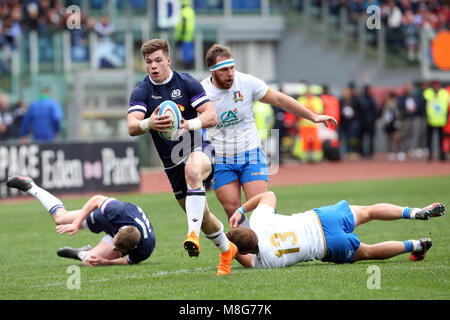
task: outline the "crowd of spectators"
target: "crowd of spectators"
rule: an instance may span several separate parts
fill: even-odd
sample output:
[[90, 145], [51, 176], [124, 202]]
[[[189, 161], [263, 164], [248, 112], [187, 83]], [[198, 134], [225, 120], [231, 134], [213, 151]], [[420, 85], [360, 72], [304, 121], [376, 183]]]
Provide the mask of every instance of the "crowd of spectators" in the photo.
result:
[[[416, 61], [420, 59], [419, 50], [419, 32], [422, 27], [429, 33], [434, 33], [440, 30], [450, 30], [450, 6], [448, 0], [328, 0], [331, 14], [338, 15], [341, 8], [344, 7], [348, 9], [350, 23], [356, 23], [361, 15], [365, 15], [369, 6], [376, 5], [380, 7], [381, 21], [387, 28], [386, 36], [389, 47], [396, 51], [405, 52], [405, 57], [410, 61]], [[60, 30], [67, 29], [67, 19], [73, 14], [66, 9], [74, 4], [80, 6], [81, 0], [0, 0], [0, 72], [9, 73], [10, 64], [8, 63], [11, 53], [17, 46], [19, 37], [25, 32], [32, 30], [49, 33], [53, 30]], [[81, 10], [80, 23], [81, 28], [72, 29], [72, 56], [75, 61], [86, 60], [87, 54], [86, 34], [92, 31], [96, 32], [102, 21], [98, 21]], [[195, 10], [203, 10], [213, 3], [213, 7], [223, 7], [223, 0], [212, 1], [196, 0], [192, 2]], [[261, 1], [232, 1], [232, 9], [256, 8], [261, 5]], [[93, 8], [103, 10], [106, 4], [107, 0], [90, 0], [86, 2]], [[136, 8], [146, 6], [146, 0], [130, 0], [130, 4]], [[303, 0], [289, 0], [288, 6], [297, 6], [301, 11]], [[271, 6], [285, 6], [286, 2], [270, 1]], [[123, 7], [125, 0], [115, 0], [116, 7]], [[323, 0], [312, 0], [312, 5], [321, 6]], [[105, 16], [100, 19], [105, 21]], [[105, 28], [100, 28], [103, 32]]]
[[[415, 62], [420, 59], [419, 50], [419, 44], [420, 30], [423, 29], [430, 34], [432, 39], [435, 33], [441, 30], [450, 30], [450, 3], [446, 0], [329, 0], [331, 8], [331, 13], [338, 14], [341, 7], [344, 6], [348, 9], [351, 23], [356, 24], [360, 16], [367, 14], [367, 8], [372, 5], [376, 5], [380, 8], [381, 20], [382, 25], [386, 28], [386, 40], [389, 47], [392, 51], [399, 53], [405, 52], [404, 56], [408, 61]], [[321, 5], [322, 0], [316, 0], [316, 4]]]
[[[324, 112], [333, 116], [339, 121], [336, 130], [336, 140], [330, 144], [326, 144], [327, 137], [322, 134], [325, 159], [329, 160], [371, 158], [378, 152], [387, 152], [387, 156], [390, 161], [404, 161], [408, 159], [425, 159], [432, 160], [433, 154], [433, 130], [438, 129], [439, 135], [438, 146], [440, 160], [446, 160], [446, 156], [450, 151], [450, 112], [447, 112], [446, 121], [435, 129], [427, 114], [427, 101], [425, 91], [433, 89], [436, 93], [444, 90], [446, 98], [443, 102], [444, 109], [450, 109], [450, 84], [446, 87], [437, 82], [428, 82], [407, 83], [400, 87], [372, 87], [368, 85], [364, 85], [359, 88], [352, 82], [342, 89], [340, 95], [333, 96], [326, 85], [315, 93], [323, 102]], [[21, 140], [28, 135], [27, 113], [31, 112], [31, 104], [28, 108], [21, 100], [12, 106], [7, 95], [3, 93], [0, 97], [0, 142], [8, 140], [13, 141]], [[292, 143], [285, 146], [288, 136], [292, 142], [301, 134], [299, 119], [292, 115], [286, 113], [279, 108], [274, 107], [275, 129], [279, 129], [279, 137], [280, 149], [283, 157], [296, 158]], [[46, 117], [57, 124], [63, 121], [60, 111], [56, 112], [61, 107], [53, 107], [59, 103], [42, 95], [34, 104], [41, 104], [50, 105], [48, 114], [56, 115]], [[434, 109], [436, 103], [431, 96], [431, 105]], [[376, 139], [386, 139], [381, 141], [376, 144]], [[335, 148], [334, 152], [330, 153], [330, 148]], [[380, 150], [376, 147], [384, 144]], [[58, 124], [56, 132], [61, 129]], [[292, 96], [297, 99], [302, 96]], [[332, 153], [332, 158], [326, 155]], [[46, 130], [51, 127], [47, 125]]]
[[[109, 21], [109, 17], [105, 14], [98, 19], [88, 15], [81, 9], [76, 12], [68, 9], [74, 4], [79, 5], [81, 1], [59, 0], [0, 0], [0, 73], [10, 74], [11, 53], [17, 48], [20, 37], [28, 31], [39, 31], [40, 61], [51, 60], [53, 55], [51, 41], [53, 31], [69, 30], [71, 34], [71, 48], [72, 58], [74, 62], [88, 61], [88, 40], [87, 35], [91, 32], [95, 32], [99, 38], [98, 52], [96, 62], [102, 67], [117, 67], [123, 60], [123, 53], [117, 58], [117, 49], [105, 40], [110, 39], [115, 31], [114, 25]], [[100, 1], [91, 1], [91, 4], [101, 9], [104, 3]], [[111, 62], [104, 58], [106, 50], [115, 59]], [[80, 25], [74, 27], [74, 22]], [[74, 17], [75, 12], [78, 16]]]
[[[435, 129], [439, 132], [437, 141], [440, 160], [445, 160], [450, 150], [450, 85], [446, 86], [436, 81], [426, 82], [406, 83], [402, 86], [396, 87], [373, 87], [369, 85], [364, 85], [358, 88], [356, 84], [352, 82], [342, 89], [340, 95], [334, 97], [339, 101], [338, 113], [327, 111], [328, 98], [324, 99], [324, 93], [317, 93], [317, 97], [322, 97], [325, 113], [332, 115], [338, 120], [336, 151], [340, 155], [327, 160], [372, 158], [376, 152], [385, 151], [389, 161], [404, 161], [408, 159], [425, 159], [432, 160], [434, 154], [433, 147], [436, 143], [433, 133]], [[284, 114], [284, 128], [280, 132], [280, 141], [293, 141], [293, 139], [283, 139], [287, 136], [295, 139], [300, 133], [298, 119], [293, 119], [291, 114]], [[430, 119], [430, 113], [426, 108], [436, 108], [436, 100], [433, 92], [441, 92], [440, 97], [444, 97], [440, 108], [446, 116], [445, 123], [439, 124], [437, 129]], [[280, 150], [284, 150], [284, 157], [295, 158], [294, 147], [292, 142], [290, 146], [281, 146]], [[327, 153], [325, 149], [330, 147], [323, 143], [325, 158]], [[433, 93], [427, 100], [427, 90]], [[299, 97], [293, 94], [294, 99]], [[377, 150], [377, 145], [382, 147]], [[278, 108], [273, 108], [280, 112]]]

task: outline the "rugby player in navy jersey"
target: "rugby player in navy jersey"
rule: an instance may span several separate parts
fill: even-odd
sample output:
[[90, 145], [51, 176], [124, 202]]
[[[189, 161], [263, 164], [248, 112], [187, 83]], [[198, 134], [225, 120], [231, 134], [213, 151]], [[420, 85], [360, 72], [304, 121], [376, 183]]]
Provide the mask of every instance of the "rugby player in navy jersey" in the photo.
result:
[[150, 257], [155, 247], [155, 237], [152, 225], [144, 211], [136, 205], [100, 195], [96, 195], [90, 198], [81, 209], [70, 211], [66, 210], [61, 200], [37, 185], [29, 177], [13, 176], [7, 180], [7, 187], [18, 189], [36, 197], [48, 211], [56, 224], [56, 231], [61, 234], [68, 232], [69, 236], [74, 234], [81, 229], [87, 229], [95, 233], [106, 232], [105, 237], [93, 248], [87, 246], [77, 249], [69, 247], [62, 248], [57, 252], [59, 256], [81, 260], [87, 266], [123, 265], [136, 264]]
[[[199, 255], [200, 249], [199, 238], [200, 230], [220, 249], [221, 253], [218, 275], [230, 274], [229, 263], [237, 252], [236, 247], [226, 238], [223, 228], [223, 224], [209, 211], [206, 201], [204, 182], [212, 179], [214, 170], [214, 161], [215, 151], [210, 141], [206, 139], [204, 128], [215, 126], [217, 122], [217, 117], [213, 106], [200, 83], [187, 73], [180, 73], [171, 70], [170, 45], [165, 39], [152, 39], [144, 43], [141, 48], [148, 75], [139, 83], [130, 96], [127, 121], [129, 134], [135, 136], [150, 133], [172, 187], [175, 197], [187, 215], [188, 227], [187, 237], [183, 244], [190, 257]], [[166, 132], [171, 123], [168, 115], [158, 115], [159, 105], [166, 100], [170, 100], [177, 104], [183, 117], [180, 138], [176, 141], [171, 141], [161, 138], [158, 132]]]

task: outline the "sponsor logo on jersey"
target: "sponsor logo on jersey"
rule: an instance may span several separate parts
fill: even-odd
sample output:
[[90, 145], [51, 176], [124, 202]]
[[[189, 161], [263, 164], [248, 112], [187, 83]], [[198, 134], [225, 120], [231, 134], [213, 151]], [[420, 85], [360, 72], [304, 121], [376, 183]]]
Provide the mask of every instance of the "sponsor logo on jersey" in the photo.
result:
[[230, 110], [223, 113], [222, 112], [221, 119], [223, 123], [227, 122], [234, 121], [238, 120], [237, 115], [236, 115], [238, 111], [236, 107], [234, 110]]
[[177, 104], [177, 105], [181, 112], [182, 110], [182, 113], [185, 109], [185, 107], [183, 105], [179, 104]]
[[237, 124], [243, 121], [245, 119], [238, 119], [237, 115], [238, 111], [237, 107], [233, 110], [225, 111], [220, 117], [221, 123], [220, 123], [216, 126], [219, 128], [226, 127], [228, 126]]

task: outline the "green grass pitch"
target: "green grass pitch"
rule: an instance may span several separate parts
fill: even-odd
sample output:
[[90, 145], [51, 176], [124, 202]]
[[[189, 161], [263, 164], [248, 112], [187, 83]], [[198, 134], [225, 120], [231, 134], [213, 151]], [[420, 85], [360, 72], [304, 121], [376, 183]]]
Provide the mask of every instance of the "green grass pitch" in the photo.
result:
[[[171, 194], [118, 194], [113, 196], [121, 200], [135, 203], [145, 209], [154, 227], [157, 240], [156, 249], [149, 259], [136, 266], [94, 267], [82, 267], [79, 261], [59, 258], [55, 253], [59, 248], [68, 245], [76, 247], [88, 244], [95, 245], [102, 237], [82, 230], [72, 237], [57, 234], [52, 220], [37, 200], [0, 204], [0, 300], [31, 299], [79, 299], [100, 300], [107, 299], [192, 300], [196, 299], [217, 300], [243, 299], [247, 300], [348, 299], [450, 299], [450, 217], [446, 216], [426, 221], [401, 220], [392, 222], [374, 221], [355, 229], [362, 242], [373, 243], [388, 240], [404, 240], [428, 237], [433, 238], [433, 246], [424, 261], [412, 263], [407, 253], [386, 261], [363, 261], [352, 264], [340, 265], [316, 261], [298, 264], [292, 267], [282, 269], [260, 270], [243, 268], [234, 260], [231, 276], [219, 277], [215, 275], [220, 253], [205, 237], [201, 236], [201, 252], [199, 258], [190, 258], [181, 246], [187, 231], [187, 220]], [[366, 205], [382, 202], [421, 207], [438, 200], [449, 207], [450, 177], [434, 177], [430, 178], [369, 181], [269, 188], [278, 195], [277, 211], [281, 214], [291, 214], [346, 199], [352, 204]], [[208, 193], [208, 202], [211, 209], [222, 222], [226, 221], [224, 212], [212, 191]], [[68, 210], [79, 209], [88, 198], [62, 198]], [[373, 266], [379, 267], [379, 289], [368, 287]], [[79, 267], [79, 288], [73, 287], [71, 266]]]

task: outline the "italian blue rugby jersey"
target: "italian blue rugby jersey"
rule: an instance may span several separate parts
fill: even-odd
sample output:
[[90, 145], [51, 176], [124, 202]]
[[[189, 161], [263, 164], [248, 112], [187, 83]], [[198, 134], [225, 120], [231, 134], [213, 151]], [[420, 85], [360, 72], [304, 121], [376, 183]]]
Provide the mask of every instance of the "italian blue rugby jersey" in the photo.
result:
[[94, 210], [86, 219], [90, 231], [96, 233], [104, 232], [114, 237], [121, 227], [128, 226], [134, 226], [140, 231], [141, 235], [140, 241], [136, 248], [126, 253], [129, 264], [136, 264], [148, 258], [154, 250], [156, 240], [155, 239], [154, 231], [151, 223], [147, 216], [142, 209], [135, 205], [130, 203], [120, 201], [113, 198], [108, 198], [101, 206], [100, 208]]
[[[179, 73], [175, 71], [171, 71], [168, 79], [161, 83], [156, 83], [147, 75], [143, 81], [139, 82], [137, 86], [133, 91], [130, 97], [128, 113], [139, 111], [145, 113], [145, 118], [148, 118], [161, 103], [166, 100], [171, 100], [178, 105], [183, 118], [187, 120], [192, 119], [197, 117], [198, 113], [196, 109], [205, 103], [210, 101], [200, 83], [190, 75], [186, 73]], [[182, 143], [183, 137], [178, 141], [169, 141], [160, 137], [157, 131], [150, 130], [155, 146], [162, 161], [165, 168], [172, 167], [188, 157], [189, 154], [183, 154], [186, 148], [177, 148], [174, 153], [177, 156], [172, 156], [172, 151], [178, 143]], [[204, 129], [195, 135], [193, 131], [189, 131], [191, 146], [189, 152], [202, 145], [202, 140], [205, 139]]]

